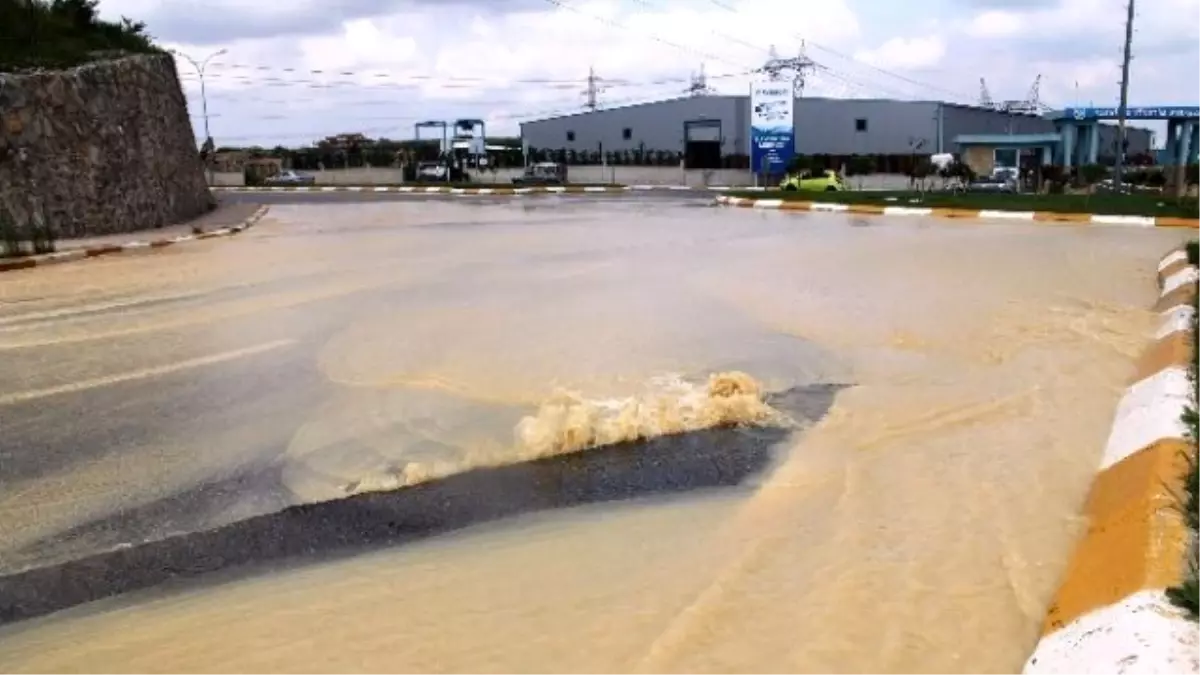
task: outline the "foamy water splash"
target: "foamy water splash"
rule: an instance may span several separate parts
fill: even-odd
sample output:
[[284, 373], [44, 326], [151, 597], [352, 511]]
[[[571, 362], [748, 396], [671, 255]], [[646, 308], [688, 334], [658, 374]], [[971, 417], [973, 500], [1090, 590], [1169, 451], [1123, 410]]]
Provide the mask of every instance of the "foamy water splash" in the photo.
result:
[[765, 403], [761, 385], [742, 371], [712, 374], [705, 385], [698, 385], [677, 376], [655, 378], [643, 394], [616, 399], [589, 400], [575, 393], [561, 392], [541, 405], [536, 414], [524, 418], [516, 427], [517, 444], [527, 460], [568, 453], [601, 446], [733, 424], [755, 424], [783, 420], [778, 412]]
[[742, 371], [715, 373], [699, 383], [676, 375], [651, 378], [636, 393], [620, 398], [590, 399], [578, 392], [560, 390], [514, 426], [512, 442], [469, 447], [440, 459], [426, 455], [406, 457], [402, 449], [385, 466], [372, 467], [348, 480], [344, 471], [316, 470], [315, 464], [324, 464], [328, 457], [317, 457], [318, 449], [297, 458], [284, 472], [285, 483], [304, 501], [318, 501], [348, 495], [399, 489], [478, 468], [502, 466], [578, 452], [604, 446], [717, 427], [737, 425], [789, 425], [792, 420], [767, 404], [761, 383]]

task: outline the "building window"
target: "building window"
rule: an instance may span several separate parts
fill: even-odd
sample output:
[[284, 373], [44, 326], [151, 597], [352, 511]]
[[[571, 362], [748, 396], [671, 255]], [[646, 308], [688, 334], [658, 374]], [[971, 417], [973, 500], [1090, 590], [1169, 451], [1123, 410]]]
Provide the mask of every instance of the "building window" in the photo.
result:
[[628, 127], [623, 129], [622, 135], [624, 140], [631, 140], [632, 136], [632, 129]]
[[568, 130], [566, 133], [566, 138], [568, 142], [574, 142], [575, 140], [575, 132], [573, 131]]
[[866, 132], [868, 128], [867, 118], [856, 118], [855, 121], [855, 132]]

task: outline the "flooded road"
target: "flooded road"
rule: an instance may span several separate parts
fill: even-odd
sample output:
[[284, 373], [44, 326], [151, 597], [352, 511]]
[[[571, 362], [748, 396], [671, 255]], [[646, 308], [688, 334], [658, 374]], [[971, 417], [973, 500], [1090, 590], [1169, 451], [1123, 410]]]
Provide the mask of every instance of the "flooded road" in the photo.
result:
[[269, 671], [1012, 671], [1032, 645], [1078, 526], [1077, 514], [1133, 359], [1152, 330], [1153, 269], [1184, 232], [800, 215], [706, 208], [693, 199], [551, 198], [276, 205], [258, 226], [237, 238], [4, 275], [0, 288], [0, 618], [0, 667], [6, 670]]

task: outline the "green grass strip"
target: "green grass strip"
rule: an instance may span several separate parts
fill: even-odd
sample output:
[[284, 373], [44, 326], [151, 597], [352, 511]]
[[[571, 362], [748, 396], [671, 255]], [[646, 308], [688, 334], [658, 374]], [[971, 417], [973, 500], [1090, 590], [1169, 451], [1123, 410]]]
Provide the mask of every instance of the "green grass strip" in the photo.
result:
[[[1178, 586], [1168, 589], [1167, 595], [1175, 604], [1183, 609], [1194, 622], [1200, 619], [1200, 534], [1200, 466], [1198, 466], [1197, 445], [1200, 441], [1200, 415], [1197, 410], [1200, 405], [1200, 375], [1197, 371], [1197, 357], [1200, 353], [1200, 295], [1193, 297], [1192, 305], [1195, 310], [1190, 327], [1192, 355], [1189, 365], [1190, 393], [1191, 400], [1182, 415], [1191, 447], [1187, 457], [1186, 472], [1182, 479], [1183, 489], [1179, 505], [1190, 533], [1187, 558], [1187, 571], [1184, 579]], [[1200, 242], [1192, 241], [1186, 247], [1189, 263], [1195, 266], [1200, 256]]]

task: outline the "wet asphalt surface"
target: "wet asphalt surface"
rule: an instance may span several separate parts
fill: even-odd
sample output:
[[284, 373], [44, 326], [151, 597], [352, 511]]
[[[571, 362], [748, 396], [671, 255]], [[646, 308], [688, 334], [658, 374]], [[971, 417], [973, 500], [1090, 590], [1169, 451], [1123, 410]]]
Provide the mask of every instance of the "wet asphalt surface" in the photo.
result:
[[[0, 623], [27, 619], [102, 598], [231, 569], [250, 575], [279, 564], [294, 564], [394, 545], [524, 513], [623, 499], [658, 497], [698, 490], [733, 487], [762, 472], [785, 433], [778, 429], [714, 429], [497, 468], [479, 469], [409, 488], [291, 507], [281, 486], [278, 461], [296, 429], [319, 408], [325, 393], [312, 354], [361, 312], [363, 299], [387, 302], [387, 289], [366, 289], [355, 304], [335, 296], [300, 307], [272, 307], [219, 322], [8, 349], [0, 378], [37, 391], [40, 377], [45, 389], [104, 371], [114, 363], [134, 368], [139, 354], [201, 343], [209, 351], [287, 335], [292, 343], [254, 358], [74, 390], [69, 386], [43, 398], [0, 401], [4, 430], [0, 453], [0, 493], [10, 492], [2, 517], [42, 524], [46, 533], [5, 547], [0, 579]], [[223, 289], [158, 298], [144, 297], [108, 309], [66, 305], [72, 320], [118, 318], [165, 310], [199, 314], [215, 303], [234, 301], [248, 291]], [[442, 196], [276, 193], [223, 193], [222, 202], [284, 204], [463, 199]], [[774, 404], [801, 419], [818, 420], [830, 406], [838, 387], [826, 385], [777, 393]], [[75, 511], [60, 508], [78, 489], [89, 499], [104, 492], [147, 491], [131, 504]], [[252, 293], [278, 293], [299, 285], [322, 286], [338, 276], [336, 271], [260, 282]], [[711, 193], [661, 194], [683, 207], [711, 200]], [[10, 316], [5, 328], [39, 326], [56, 318]], [[593, 199], [659, 201], [659, 192], [646, 196], [604, 195]], [[45, 299], [32, 295], [7, 299], [16, 307]], [[22, 494], [39, 489], [50, 495], [22, 504]], [[53, 506], [56, 525], [43, 522]]]

